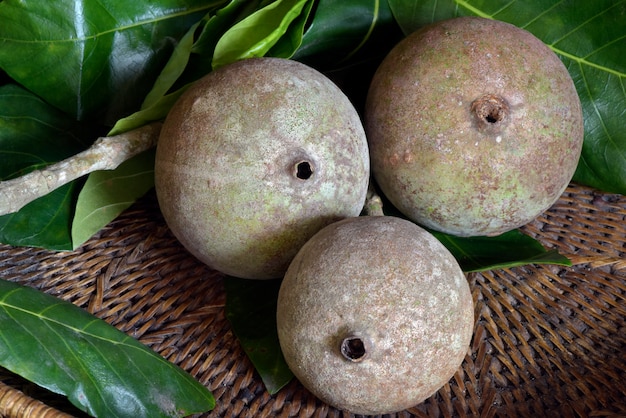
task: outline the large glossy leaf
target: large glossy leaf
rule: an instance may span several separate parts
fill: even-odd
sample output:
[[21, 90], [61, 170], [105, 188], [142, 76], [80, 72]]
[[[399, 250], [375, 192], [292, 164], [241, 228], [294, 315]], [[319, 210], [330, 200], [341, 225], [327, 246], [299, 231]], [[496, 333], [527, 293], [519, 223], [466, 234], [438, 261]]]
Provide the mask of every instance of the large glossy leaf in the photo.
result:
[[300, 47], [293, 56], [293, 59], [301, 61], [322, 69], [335, 69], [343, 65], [352, 57], [363, 49], [367, 50], [368, 57], [359, 57], [363, 59], [383, 54], [399, 40], [399, 31], [388, 4], [387, 0], [319, 0], [316, 4], [312, 20], [306, 29]]
[[71, 228], [73, 248], [77, 248], [136, 201], [154, 186], [154, 150], [149, 150], [121, 164], [116, 170], [98, 171], [90, 174], [81, 190], [76, 203], [75, 213]]
[[[231, 27], [219, 40], [215, 48], [213, 59], [213, 69], [241, 59], [265, 56], [287, 32], [293, 22], [299, 18], [303, 12], [311, 9], [306, 7], [311, 0], [276, 0], [259, 9]], [[280, 53], [285, 53], [283, 48]]]
[[0, 3], [0, 67], [15, 80], [59, 108], [80, 119], [97, 115], [106, 120], [113, 121], [137, 108], [152, 85], [157, 74], [178, 39], [209, 10], [223, 4], [225, 0], [141, 0], [125, 1], [103, 0], [99, 1], [73, 0], [38, 1], [33, 0], [5, 0]]
[[94, 416], [105, 417], [179, 417], [209, 410], [214, 407], [214, 400], [210, 392], [183, 370], [158, 355], [145, 346], [103, 321], [69, 303], [31, 288], [23, 287], [8, 281], [0, 280], [0, 365], [51, 391], [67, 396], [74, 405]]
[[[82, 140], [90, 135], [89, 131], [36, 96], [20, 87], [10, 84], [0, 87], [0, 179], [13, 178], [75, 154], [89, 145]], [[0, 242], [20, 246], [43, 246], [51, 249], [64, 250], [71, 249], [70, 225], [75, 199], [76, 183], [74, 182], [47, 195], [29, 204], [16, 213], [0, 216]]]
[[[212, 13], [207, 14], [203, 19], [192, 26], [179, 42], [143, 103], [140, 110], [124, 118], [118, 120], [109, 134], [114, 135], [139, 127], [149, 122], [164, 119], [171, 108], [178, 98], [193, 82], [212, 71], [214, 52], [217, 44], [229, 29], [237, 23], [258, 12], [267, 12], [267, 10], [258, 10], [259, 5], [256, 1], [240, 0], [232, 0], [229, 4]], [[264, 42], [274, 43], [270, 51], [266, 51], [267, 55], [277, 56], [281, 54], [289, 56], [296, 51], [302, 36], [302, 29], [312, 2], [308, 2], [305, 8], [289, 26], [283, 36], [275, 39], [268, 40], [263, 32], [252, 31], [244, 35], [251, 48], [255, 48], [257, 44]], [[239, 54], [218, 59], [220, 66], [239, 59], [239, 55], [253, 54], [252, 51], [239, 50]], [[226, 41], [222, 41], [222, 51], [226, 46]], [[200, 31], [199, 36], [195, 36]]]
[[281, 280], [253, 280], [225, 277], [225, 288], [227, 297], [226, 308], [226, 315], [242, 347], [262, 379], [269, 393], [274, 394], [288, 383], [294, 377], [284, 360], [278, 339], [276, 324], [276, 306]]
[[571, 262], [568, 258], [562, 255], [555, 250], [547, 250], [536, 240], [522, 233], [518, 230], [514, 230], [495, 237], [476, 237], [462, 238], [434, 231], [430, 231], [453, 255], [465, 272], [483, 271], [500, 268], [506, 268], [530, 264], [550, 264], [566, 266], [570, 266]]
[[288, 59], [291, 58], [301, 45], [305, 26], [309, 18], [310, 12], [314, 5], [315, 1], [307, 1], [302, 9], [301, 13], [294, 19], [290, 23], [284, 35], [280, 37], [272, 47], [266, 54], [266, 56], [276, 57]]
[[142, 104], [141, 109], [146, 109], [155, 106], [169, 91], [183, 73], [188, 62], [194, 42], [194, 34], [203, 21], [201, 20], [194, 24], [182, 38], [175, 48], [168, 61], [157, 78], [152, 88], [146, 96]]
[[585, 122], [585, 140], [581, 159], [573, 180], [606, 191], [626, 194], [626, 53], [626, 0], [536, 0], [530, 1], [486, 0], [388, 0], [393, 12], [405, 33], [409, 33], [424, 25], [437, 20], [466, 15], [475, 15], [505, 21], [528, 30], [548, 45], [562, 60], [568, 69], [574, 81], [582, 103]]
[[[250, 13], [255, 10], [248, 0], [232, 0], [229, 4], [213, 13], [209, 13], [201, 20], [192, 26], [177, 45], [142, 104], [140, 109], [132, 114], [117, 121], [108, 135], [114, 135], [140, 127], [149, 122], [164, 119], [173, 105], [183, 92], [196, 80], [209, 73], [212, 69], [213, 52], [219, 39], [228, 28], [238, 20], [245, 16], [246, 10]], [[199, 35], [196, 40], [196, 31], [200, 31]]]

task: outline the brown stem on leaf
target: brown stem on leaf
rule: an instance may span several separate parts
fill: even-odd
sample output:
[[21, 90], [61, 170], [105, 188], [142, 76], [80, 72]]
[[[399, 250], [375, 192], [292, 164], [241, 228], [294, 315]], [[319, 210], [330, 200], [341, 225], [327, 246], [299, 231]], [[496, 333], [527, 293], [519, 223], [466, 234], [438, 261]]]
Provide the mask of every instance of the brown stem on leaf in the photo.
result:
[[80, 153], [40, 170], [36, 170], [17, 178], [0, 182], [0, 215], [10, 214], [18, 211], [27, 204], [74, 180], [92, 172], [100, 170], [113, 170], [125, 161], [155, 146], [160, 132], [162, 123], [156, 122], [115, 136], [98, 138], [91, 147]]

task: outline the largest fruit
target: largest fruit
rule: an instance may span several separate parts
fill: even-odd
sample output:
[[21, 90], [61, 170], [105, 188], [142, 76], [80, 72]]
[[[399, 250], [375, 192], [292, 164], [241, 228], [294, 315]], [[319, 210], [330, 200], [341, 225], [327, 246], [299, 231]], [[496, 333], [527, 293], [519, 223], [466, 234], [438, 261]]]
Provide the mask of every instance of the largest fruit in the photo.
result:
[[369, 175], [369, 159], [366, 138], [358, 114], [346, 96], [324, 75], [298, 62], [274, 58], [246, 59], [216, 70], [194, 84], [176, 103], [165, 120], [158, 143], [155, 166], [155, 182], [159, 204], [167, 223], [175, 235], [192, 254], [216, 270], [241, 278], [260, 279], [282, 277], [295, 253], [318, 230], [335, 220], [358, 215], [364, 203]]
[[579, 98], [569, 73], [557, 56], [544, 44], [530, 33], [507, 23], [475, 17], [463, 17], [435, 23], [408, 36], [397, 45], [382, 62], [371, 83], [365, 110], [366, 130], [370, 144], [373, 173], [383, 192], [398, 209], [411, 219], [430, 228], [461, 236], [496, 235], [525, 224], [550, 207], [559, 197], [573, 176], [581, 152], [583, 137], [583, 120]]

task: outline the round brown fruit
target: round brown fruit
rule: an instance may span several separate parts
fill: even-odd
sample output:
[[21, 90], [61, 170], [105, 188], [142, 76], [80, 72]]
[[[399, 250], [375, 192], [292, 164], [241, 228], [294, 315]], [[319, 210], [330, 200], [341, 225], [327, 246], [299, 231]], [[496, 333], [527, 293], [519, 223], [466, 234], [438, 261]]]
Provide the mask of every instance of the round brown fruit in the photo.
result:
[[372, 415], [390, 413], [414, 406], [433, 394], [449, 380], [459, 368], [469, 347], [474, 322], [472, 297], [467, 280], [454, 257], [434, 236], [410, 221], [388, 216], [366, 216], [342, 220], [326, 227], [311, 238], [301, 249], [291, 264], [281, 285], [277, 305], [277, 325], [279, 341], [287, 364], [302, 384], [320, 399], [335, 407], [356, 413]]
[[169, 227], [182, 244], [196, 257], [218, 271], [241, 278], [260, 279], [282, 277], [295, 253], [319, 229], [336, 220], [359, 215], [365, 199], [369, 175], [369, 158], [366, 138], [358, 114], [346, 96], [324, 75], [298, 62], [274, 58], [258, 58], [239, 61], [210, 73], [190, 87], [175, 104], [165, 120], [158, 143], [155, 166], [156, 190], [160, 207]]
[[400, 42], [381, 63], [373, 79], [368, 93], [365, 116], [373, 174], [384, 194], [405, 216], [429, 228], [460, 236], [497, 235], [526, 224], [551, 206], [560, 196], [572, 178], [580, 156], [583, 139], [583, 121], [580, 101], [569, 73], [555, 53], [530, 33], [507, 23], [475, 17], [464, 17], [438, 22], [417, 31]]

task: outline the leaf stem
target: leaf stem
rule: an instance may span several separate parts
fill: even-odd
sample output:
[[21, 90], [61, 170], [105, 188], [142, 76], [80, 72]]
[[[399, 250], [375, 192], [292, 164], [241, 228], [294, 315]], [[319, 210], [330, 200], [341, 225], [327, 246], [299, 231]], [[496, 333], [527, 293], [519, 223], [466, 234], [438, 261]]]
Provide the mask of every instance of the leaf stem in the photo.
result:
[[370, 179], [366, 196], [365, 205], [364, 203], [363, 213], [368, 216], [384, 216], [383, 207], [383, 202], [381, 198], [375, 189], [374, 185], [372, 180]]
[[103, 137], [98, 138], [91, 147], [84, 151], [40, 170], [36, 170], [17, 178], [0, 182], [0, 216], [16, 212], [29, 203], [72, 181], [92, 172], [100, 170], [113, 170], [125, 161], [155, 146], [161, 129], [162, 122], [155, 122], [115, 136]]

